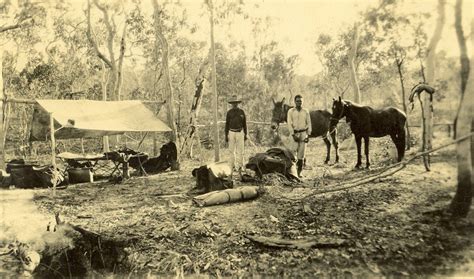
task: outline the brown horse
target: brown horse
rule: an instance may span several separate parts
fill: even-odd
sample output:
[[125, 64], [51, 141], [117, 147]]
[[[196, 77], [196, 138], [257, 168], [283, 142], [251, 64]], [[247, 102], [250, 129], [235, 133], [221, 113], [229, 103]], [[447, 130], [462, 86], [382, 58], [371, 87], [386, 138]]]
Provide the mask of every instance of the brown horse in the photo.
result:
[[[330, 131], [331, 113], [325, 110], [310, 110], [310, 114], [312, 129], [312, 133], [308, 136], [313, 138], [318, 137], [322, 137], [327, 147], [327, 154], [325, 162], [327, 164], [330, 160], [330, 153], [331, 143], [328, 138], [330, 136], [335, 149], [336, 155], [336, 162], [340, 161], [339, 160], [338, 147], [337, 135], [337, 131], [335, 126]], [[287, 122], [287, 118], [288, 110], [293, 107], [284, 103], [285, 98], [283, 98], [281, 102], [277, 102], [272, 98], [274, 106], [272, 113], [271, 128], [275, 131], [280, 123]]]
[[339, 100], [333, 99], [331, 127], [336, 127], [338, 122], [341, 118], [346, 117], [346, 122], [350, 124], [351, 130], [354, 135], [357, 146], [357, 163], [355, 168], [360, 168], [361, 164], [361, 142], [364, 137], [366, 161], [366, 167], [370, 168], [369, 155], [369, 137], [381, 137], [390, 135], [397, 149], [399, 162], [403, 159], [405, 150], [405, 127], [406, 117], [405, 113], [398, 109], [393, 107], [389, 107], [381, 109], [374, 109], [368, 106], [363, 106], [343, 100], [339, 96]]

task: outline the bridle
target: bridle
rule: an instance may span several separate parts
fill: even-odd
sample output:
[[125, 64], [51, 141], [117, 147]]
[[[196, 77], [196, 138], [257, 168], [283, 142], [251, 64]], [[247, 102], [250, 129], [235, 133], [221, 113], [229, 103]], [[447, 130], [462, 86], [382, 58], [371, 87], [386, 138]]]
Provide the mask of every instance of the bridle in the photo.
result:
[[278, 129], [279, 124], [285, 121], [285, 117], [290, 107], [285, 104], [282, 104], [282, 109], [280, 110], [280, 114], [278, 115], [278, 119], [275, 121], [276, 118], [272, 118], [272, 122], [276, 123]]
[[345, 109], [345, 103], [342, 101], [341, 100], [342, 107], [341, 111], [339, 115], [340, 116], [335, 117], [331, 116], [330, 120], [333, 121], [335, 120], [336, 122], [337, 123], [340, 119], [344, 117]]

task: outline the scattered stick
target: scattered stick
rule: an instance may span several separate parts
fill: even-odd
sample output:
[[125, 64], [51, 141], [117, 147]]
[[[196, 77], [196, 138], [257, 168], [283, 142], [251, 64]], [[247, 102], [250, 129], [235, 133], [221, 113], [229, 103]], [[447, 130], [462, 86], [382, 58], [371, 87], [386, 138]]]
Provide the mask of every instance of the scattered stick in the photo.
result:
[[[352, 181], [346, 182], [341, 182], [337, 183], [332, 187], [338, 187], [335, 188], [314, 192], [301, 198], [291, 198], [281, 197], [284, 199], [294, 201], [298, 201], [305, 200], [311, 197], [318, 195], [346, 190], [371, 182], [375, 180], [390, 176], [405, 168], [408, 164], [412, 162], [416, 159], [425, 155], [439, 150], [467, 139], [474, 136], [474, 132], [435, 148], [422, 152], [418, 153], [414, 155], [410, 158], [404, 161], [393, 164], [382, 169], [380, 172], [367, 177], [362, 178], [358, 178]], [[348, 185], [343, 187], [339, 187], [337, 186]]]
[[94, 232], [89, 231], [79, 226], [64, 222], [64, 221], [60, 219], [60, 213], [58, 212], [56, 213], [55, 214], [56, 226], [64, 225], [69, 226], [74, 230], [80, 233], [85, 237], [89, 238], [90, 239], [94, 239], [98, 240], [102, 237], [100, 235]]
[[72, 278], [71, 270], [70, 268], [69, 261], [67, 253], [67, 251], [65, 248], [64, 252], [66, 259], [67, 266], [69, 278]]
[[63, 274], [62, 274], [56, 270], [45, 264], [41, 263], [39, 265], [44, 267], [56, 274], [59, 275], [58, 278], [64, 278]]
[[179, 197], [186, 195], [186, 192], [182, 192], [182, 193], [164, 194], [159, 193], [154, 195], [155, 197], [162, 198]]
[[9, 255], [11, 255], [13, 252], [13, 250], [8, 250], [8, 251], [0, 253], [0, 256]]
[[76, 216], [78, 219], [92, 219], [93, 217], [89, 215], [80, 215]]
[[336, 248], [347, 244], [346, 240], [340, 239], [313, 238], [305, 239], [291, 240], [271, 237], [244, 235], [244, 237], [252, 241], [266, 246], [273, 247], [282, 248], [297, 249], [320, 248]]

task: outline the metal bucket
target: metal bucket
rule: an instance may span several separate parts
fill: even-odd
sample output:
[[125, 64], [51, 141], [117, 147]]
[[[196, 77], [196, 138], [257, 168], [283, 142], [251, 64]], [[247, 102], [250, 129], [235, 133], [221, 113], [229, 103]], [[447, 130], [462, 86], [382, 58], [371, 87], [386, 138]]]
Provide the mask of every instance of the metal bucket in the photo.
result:
[[78, 183], [93, 182], [93, 174], [91, 169], [89, 168], [70, 168], [72, 169], [68, 169], [69, 183], [74, 184], [74, 183]]

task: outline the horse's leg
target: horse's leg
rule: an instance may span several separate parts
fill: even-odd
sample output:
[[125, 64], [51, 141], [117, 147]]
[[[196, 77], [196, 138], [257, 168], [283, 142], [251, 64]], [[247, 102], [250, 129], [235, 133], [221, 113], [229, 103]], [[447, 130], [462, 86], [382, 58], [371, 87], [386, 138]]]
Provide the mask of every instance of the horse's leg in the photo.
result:
[[369, 151], [369, 138], [370, 137], [366, 136], [364, 138], [364, 143], [366, 159], [366, 168], [368, 169], [370, 168]]
[[361, 143], [362, 137], [354, 134], [357, 148], [357, 162], [355, 168], [360, 168], [361, 164]]
[[330, 160], [330, 152], [331, 144], [327, 137], [323, 137], [323, 139], [326, 145], [327, 149], [327, 154], [326, 159], [324, 163], [327, 164]]
[[337, 130], [333, 129], [335, 130], [331, 133], [332, 143], [335, 149], [336, 159], [336, 164], [339, 161], [338, 146], [337, 134]]
[[395, 142], [397, 148], [398, 156], [398, 162], [400, 162], [403, 158], [405, 153], [406, 143], [406, 136], [404, 127], [402, 127], [397, 135], [397, 142]]

